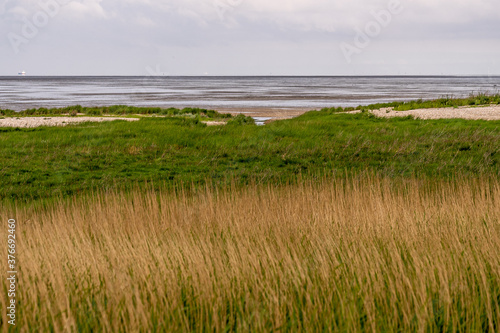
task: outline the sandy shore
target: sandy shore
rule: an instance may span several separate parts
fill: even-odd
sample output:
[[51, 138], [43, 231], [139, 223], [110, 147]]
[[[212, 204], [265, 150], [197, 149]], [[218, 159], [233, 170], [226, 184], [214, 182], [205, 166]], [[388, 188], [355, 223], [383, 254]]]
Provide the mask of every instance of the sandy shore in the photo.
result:
[[403, 117], [411, 115], [420, 119], [443, 119], [460, 118], [464, 119], [477, 120], [481, 119], [486, 120], [500, 120], [500, 105], [492, 105], [494, 106], [474, 107], [444, 108], [426, 109], [421, 109], [406, 111], [395, 111], [391, 108], [371, 111], [374, 115], [381, 117]]
[[77, 123], [92, 122], [98, 122], [119, 120], [132, 121], [137, 121], [140, 119], [134, 118], [104, 117], [18, 117], [20, 118], [12, 117], [7, 117], [3, 119], [0, 119], [0, 127], [7, 127], [30, 128], [42, 126], [64, 126]]
[[294, 118], [314, 109], [310, 108], [240, 108], [236, 109], [228, 108], [217, 108], [216, 111], [223, 113], [228, 113], [233, 115], [244, 114], [244, 115], [259, 118], [272, 118], [273, 120], [288, 119]]
[[[371, 112], [378, 117], [403, 117], [411, 115], [420, 119], [445, 119], [458, 118], [474, 120], [482, 119], [485, 120], [500, 120], [500, 105], [491, 105], [493, 106], [425, 109], [421, 109], [406, 111], [395, 111], [391, 108], [377, 110]], [[66, 117], [6, 117], [0, 120], [0, 127], [9, 127], [30, 128], [42, 126], [64, 126], [77, 123], [90, 122], [98, 122], [119, 120], [130, 121], [138, 121], [140, 118], [98, 117]], [[229, 113], [234, 115], [243, 114], [257, 118], [263, 118], [272, 120], [288, 119], [296, 117], [312, 110], [308, 108], [245, 108], [243, 109], [217, 109], [222, 113]], [[226, 122], [218, 121], [207, 122], [208, 126], [224, 125]], [[360, 111], [354, 111], [349, 113], [355, 113]]]
[[[470, 107], [448, 108], [421, 109], [406, 111], [395, 111], [391, 108], [387, 108], [372, 111], [373, 114], [380, 117], [403, 117], [411, 115], [420, 119], [447, 119], [458, 118], [476, 120], [480, 119], [487, 120], [500, 120], [500, 105], [491, 105], [493, 106]], [[235, 115], [243, 113], [247, 116], [269, 118], [273, 120], [288, 119], [296, 117], [312, 110], [308, 108], [245, 108], [243, 109], [217, 109], [222, 113], [229, 113]], [[350, 113], [355, 113], [360, 111], [354, 111]]]

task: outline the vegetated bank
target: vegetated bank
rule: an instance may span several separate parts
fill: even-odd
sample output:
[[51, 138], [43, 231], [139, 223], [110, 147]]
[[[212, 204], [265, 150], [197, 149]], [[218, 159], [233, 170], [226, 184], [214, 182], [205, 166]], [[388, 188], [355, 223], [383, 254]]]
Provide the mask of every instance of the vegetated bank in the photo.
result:
[[324, 108], [323, 111], [338, 112], [342, 112], [358, 110], [365, 111], [372, 110], [376, 110], [384, 108], [392, 108], [396, 111], [406, 111], [418, 109], [443, 108], [473, 107], [477, 107], [489, 105], [500, 105], [500, 94], [495, 94], [491, 95], [485, 94], [471, 94], [469, 97], [465, 98], [444, 97], [433, 100], [425, 100], [421, 99], [410, 101], [398, 101], [387, 103], [381, 103], [366, 105], [361, 105], [357, 107], [351, 107], [345, 108], [341, 107], [331, 108]]
[[[218, 331], [363, 331], [496, 332], [500, 326], [500, 200], [500, 121], [426, 120], [407, 118], [379, 119], [369, 113], [347, 114], [328, 109], [257, 127], [247, 117], [229, 118], [227, 126], [207, 127], [194, 112], [160, 117], [146, 117], [137, 122], [91, 123], [60, 128], [0, 129], [1, 192], [0, 214], [3, 221], [14, 216], [19, 222], [18, 259], [23, 268], [19, 279], [18, 331]], [[7, 293], [1, 293], [0, 308], [7, 308]], [[0, 238], [6, 239], [6, 228], [0, 230]], [[5, 325], [5, 314], [0, 317], [0, 326]], [[6, 279], [0, 287], [6, 289]]]
[[[1, 163], [0, 194], [2, 200], [30, 203], [34, 200], [58, 199], [98, 189], [130, 188], [139, 183], [153, 183], [157, 188], [209, 183], [215, 186], [224, 186], [235, 180], [238, 184], [259, 183], [282, 183], [293, 182], [299, 177], [320, 178], [326, 175], [336, 177], [367, 172], [373, 172], [390, 177], [410, 177], [450, 178], [458, 174], [474, 177], [482, 175], [498, 177], [500, 173], [500, 121], [467, 121], [458, 119], [438, 120], [420, 120], [411, 118], [379, 119], [368, 113], [345, 114], [330, 110], [310, 112], [294, 119], [274, 122], [265, 126], [255, 126], [247, 116], [232, 117], [214, 112], [173, 110], [129, 108], [127, 113], [136, 114], [154, 112], [170, 114], [164, 117], [145, 117], [134, 123], [119, 121], [107, 123], [91, 123], [61, 127], [44, 127], [28, 129], [0, 128], [0, 157]], [[227, 126], [208, 127], [200, 120], [202, 114], [211, 119], [227, 118]], [[71, 107], [60, 111], [50, 110], [50, 114], [71, 112]], [[101, 109], [118, 113], [121, 107]], [[42, 113], [40, 109], [23, 114]], [[91, 112], [83, 108], [78, 111]]]

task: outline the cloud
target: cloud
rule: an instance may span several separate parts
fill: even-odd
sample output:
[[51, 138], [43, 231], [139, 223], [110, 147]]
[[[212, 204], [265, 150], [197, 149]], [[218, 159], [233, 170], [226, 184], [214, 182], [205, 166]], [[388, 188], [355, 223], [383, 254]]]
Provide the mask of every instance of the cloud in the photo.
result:
[[107, 18], [108, 15], [102, 6], [103, 0], [85, 0], [77, 1], [73, 0], [68, 2], [64, 9], [64, 14], [82, 19], [85, 19], [90, 17], [103, 18]]
[[[259, 0], [0, 0], [0, 31], [5, 34], [0, 43], [5, 63], [0, 65], [0, 74], [11, 70], [7, 67], [17, 65], [21, 60], [39, 64], [40, 59], [29, 59], [28, 54], [46, 54], [47, 58], [42, 60], [55, 66], [60, 65], [49, 56], [70, 53], [76, 63], [81, 63], [83, 73], [86, 67], [99, 68], [115, 68], [122, 72], [129, 62], [134, 73], [142, 73], [144, 68], [171, 58], [173, 52], [178, 55], [176, 62], [179, 74], [189, 74], [196, 57], [200, 58], [199, 64], [211, 68], [210, 72], [235, 72], [237, 64], [260, 64], [266, 73], [278, 65], [279, 54], [286, 54], [290, 61], [288, 68], [293, 68], [293, 62], [301, 64], [300, 72], [307, 72], [307, 64], [312, 67], [328, 66], [328, 57], [344, 67], [339, 47], [341, 42], [351, 42], [359, 29], [374, 20], [373, 12], [379, 12], [387, 9], [392, 0], [293, 0], [281, 1]], [[413, 55], [408, 52], [418, 52], [418, 47], [432, 41], [434, 47], [444, 45], [463, 50], [464, 59], [472, 59], [471, 52], [482, 52], [488, 61], [498, 56], [498, 47], [500, 36], [500, 0], [399, 0], [403, 10], [392, 17], [389, 25], [383, 28], [360, 59], [368, 57], [386, 57], [385, 63], [406, 64]], [[26, 22], [33, 22], [33, 16], [44, 10], [42, 5], [55, 1], [61, 4], [60, 9], [37, 34], [19, 47], [26, 58], [4, 50], [13, 50], [6, 35], [13, 33], [20, 35]], [[224, 52], [240, 58], [230, 69], [231, 62], [218, 63]], [[382, 51], [382, 45], [387, 50], [396, 50], [405, 44], [406, 50], [396, 58]], [[425, 53], [427, 61], [437, 63], [441, 56]], [[318, 52], [330, 52], [324, 59], [318, 62]], [[264, 52], [275, 54], [265, 61]], [[476, 50], [468, 49], [472, 40]], [[119, 56], [124, 58], [119, 61], [112, 61]], [[76, 49], [83, 54], [74, 54]], [[212, 56], [203, 58], [205, 53]], [[247, 65], [254, 70], [258, 67]], [[193, 52], [199, 53], [191, 58]], [[88, 53], [82, 50], [94, 50]]]
[[[64, 9], [64, 15], [69, 18], [89, 19], [96, 18], [106, 19], [109, 25], [124, 19], [147, 17], [149, 26], [169, 26], [163, 21], [167, 19], [178, 24], [194, 24], [201, 29], [216, 29], [221, 25], [228, 29], [255, 29], [272, 27], [279, 31], [298, 31], [329, 32], [344, 31], [363, 24], [370, 19], [370, 12], [385, 9], [392, 0], [355, 0], [351, 1], [311, 0], [297, 0], [279, 1], [257, 0], [105, 0], [18, 0], [0, 0], [7, 6], [12, 7], [6, 11], [19, 19], [19, 15], [28, 15], [40, 10], [40, 3], [50, 1], [68, 2]], [[452, 24], [465, 26], [484, 21], [492, 21], [500, 18], [500, 3], [496, 0], [398, 0], [405, 9], [401, 16], [405, 18], [405, 24], [412, 25], [418, 30], [418, 25], [440, 26], [444, 24]], [[145, 19], [135, 21], [140, 25], [144, 25]]]

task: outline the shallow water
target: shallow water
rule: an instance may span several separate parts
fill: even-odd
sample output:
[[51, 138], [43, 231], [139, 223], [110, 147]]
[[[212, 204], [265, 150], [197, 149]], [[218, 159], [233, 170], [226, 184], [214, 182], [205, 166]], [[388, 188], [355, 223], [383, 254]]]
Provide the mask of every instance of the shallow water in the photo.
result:
[[261, 126], [265, 125], [265, 122], [274, 118], [270, 117], [253, 117], [255, 121], [256, 125]]
[[354, 106], [399, 100], [424, 99], [437, 98], [445, 96], [461, 97], [480, 92], [485, 93], [497, 93], [500, 89], [500, 76], [470, 77], [170, 77], [166, 76], [134, 77], [27, 77], [0, 77], [0, 108], [19, 110], [38, 107], [61, 107], [79, 104], [85, 106], [98, 106], [122, 104], [138, 106], [223, 108], [295, 108], [318, 108], [336, 106]]

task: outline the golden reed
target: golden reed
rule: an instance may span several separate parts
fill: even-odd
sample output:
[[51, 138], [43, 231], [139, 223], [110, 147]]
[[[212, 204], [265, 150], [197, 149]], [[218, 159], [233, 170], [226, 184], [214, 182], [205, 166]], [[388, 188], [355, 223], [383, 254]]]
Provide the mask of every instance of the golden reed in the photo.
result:
[[[19, 331], [180, 331], [331, 331], [485, 331], [494, 332], [500, 330], [500, 183], [499, 179], [395, 180], [372, 176], [338, 180], [324, 180], [317, 183], [304, 181], [294, 185], [251, 185], [244, 188], [212, 189], [173, 192], [135, 191], [128, 193], [101, 193], [60, 203], [45, 209], [17, 209], [19, 262]], [[2, 293], [1, 308], [5, 309], [7, 298]], [[2, 311], [2, 326], [6, 327], [6, 314]], [[6, 239], [6, 228], [1, 228], [1, 239]]]

